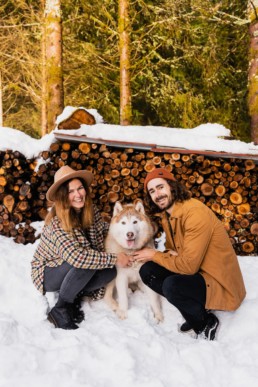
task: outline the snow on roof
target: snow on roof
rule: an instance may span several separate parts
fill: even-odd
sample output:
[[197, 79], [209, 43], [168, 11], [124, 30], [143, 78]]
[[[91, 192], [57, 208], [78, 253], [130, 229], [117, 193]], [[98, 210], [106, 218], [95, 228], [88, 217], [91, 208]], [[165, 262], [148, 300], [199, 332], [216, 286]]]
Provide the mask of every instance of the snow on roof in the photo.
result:
[[22, 153], [28, 159], [38, 157], [41, 151], [48, 150], [51, 144], [59, 137], [73, 140], [77, 138], [80, 141], [93, 141], [116, 145], [135, 144], [135, 148], [145, 149], [144, 146], [166, 152], [169, 148], [178, 149], [184, 149], [192, 151], [201, 151], [226, 152], [230, 154], [249, 156], [249, 155], [258, 160], [258, 146], [253, 143], [248, 143], [238, 140], [230, 140], [222, 137], [230, 137], [230, 130], [220, 124], [208, 123], [204, 124], [192, 129], [175, 128], [156, 126], [135, 126], [131, 125], [127, 126], [104, 124], [102, 116], [94, 109], [86, 109], [82, 107], [77, 107], [67, 106], [62, 113], [57, 117], [56, 124], [58, 124], [69, 117], [76, 109], [84, 109], [94, 116], [96, 123], [95, 125], [81, 125], [81, 128], [76, 130], [55, 130], [39, 139], [35, 139], [20, 131], [12, 128], [0, 127], [0, 151], [4, 151], [8, 149]]

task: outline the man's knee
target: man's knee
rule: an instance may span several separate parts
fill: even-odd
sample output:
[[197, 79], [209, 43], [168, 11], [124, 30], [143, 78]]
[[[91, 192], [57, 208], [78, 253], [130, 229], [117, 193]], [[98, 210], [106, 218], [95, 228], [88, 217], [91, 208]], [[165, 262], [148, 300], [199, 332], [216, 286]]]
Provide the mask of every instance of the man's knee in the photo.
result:
[[153, 271], [153, 266], [154, 266], [152, 261], [150, 261], [145, 263], [141, 266], [141, 267], [139, 271], [140, 276], [143, 282], [146, 284], [149, 282], [148, 280], [151, 275], [152, 275]]
[[179, 276], [174, 275], [169, 277], [164, 280], [162, 288], [163, 293], [166, 299], [173, 304], [176, 303], [181, 294], [180, 289], [180, 281], [178, 277]]

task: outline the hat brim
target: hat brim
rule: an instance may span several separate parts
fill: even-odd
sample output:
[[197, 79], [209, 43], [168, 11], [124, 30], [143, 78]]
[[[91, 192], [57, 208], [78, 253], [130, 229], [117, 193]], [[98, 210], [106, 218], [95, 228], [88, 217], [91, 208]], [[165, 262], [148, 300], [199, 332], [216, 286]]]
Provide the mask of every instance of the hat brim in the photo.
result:
[[61, 178], [49, 188], [46, 194], [46, 199], [51, 202], [55, 202], [55, 196], [56, 192], [61, 185], [65, 182], [69, 180], [74, 179], [76, 178], [81, 179], [86, 182], [87, 185], [90, 186], [93, 180], [93, 175], [90, 171], [84, 170], [79, 170], [68, 174]]

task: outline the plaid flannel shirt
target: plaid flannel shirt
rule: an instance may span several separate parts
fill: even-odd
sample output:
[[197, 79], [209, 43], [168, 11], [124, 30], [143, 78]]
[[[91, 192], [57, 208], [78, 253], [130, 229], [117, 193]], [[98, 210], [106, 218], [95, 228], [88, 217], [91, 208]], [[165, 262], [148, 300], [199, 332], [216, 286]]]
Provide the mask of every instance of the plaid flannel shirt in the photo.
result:
[[56, 267], [60, 265], [65, 261], [76, 268], [89, 269], [101, 269], [114, 267], [117, 259], [115, 254], [104, 252], [104, 240], [108, 232], [109, 224], [103, 221], [97, 208], [94, 204], [94, 220], [92, 226], [87, 230], [87, 234], [81, 229], [74, 229], [73, 232], [66, 232], [61, 226], [60, 222], [56, 216], [52, 219], [49, 225], [45, 225], [42, 232], [40, 241], [32, 260], [31, 265], [32, 270], [31, 272], [32, 280], [37, 289], [43, 294], [44, 292], [43, 286], [44, 276], [44, 270], [46, 266], [51, 267]]

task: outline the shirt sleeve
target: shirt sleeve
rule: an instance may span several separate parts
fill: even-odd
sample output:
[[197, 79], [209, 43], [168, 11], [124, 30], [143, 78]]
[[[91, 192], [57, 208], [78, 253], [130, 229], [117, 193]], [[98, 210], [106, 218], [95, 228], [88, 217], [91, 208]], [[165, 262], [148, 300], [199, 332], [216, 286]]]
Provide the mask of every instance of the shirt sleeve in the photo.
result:
[[192, 208], [188, 212], [184, 219], [182, 219], [183, 239], [183, 244], [180, 246], [175, 237], [177, 251], [178, 255], [173, 255], [168, 249], [164, 252], [157, 252], [152, 259], [157, 263], [176, 273], [185, 274], [194, 274], [198, 272], [205, 255], [211, 239], [213, 228], [209, 212], [203, 209]]
[[117, 258], [115, 254], [108, 253], [95, 250], [91, 248], [86, 248], [82, 246], [73, 234], [73, 233], [64, 231], [57, 222], [53, 224], [52, 235], [53, 241], [60, 257], [62, 259], [71, 265], [77, 268], [90, 269], [98, 269], [111, 268], [115, 265]]
[[103, 240], [104, 239], [105, 239], [108, 233], [108, 232], [110, 225], [109, 223], [104, 221], [98, 208], [94, 205], [94, 218], [96, 223], [101, 230]]

